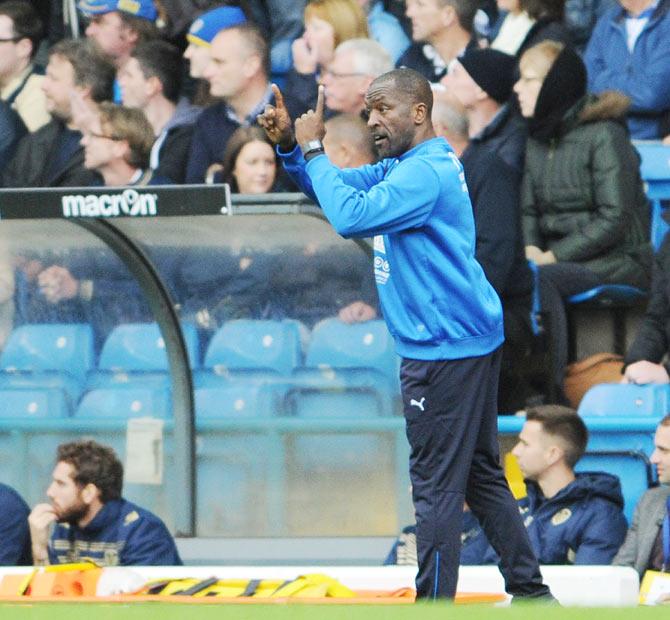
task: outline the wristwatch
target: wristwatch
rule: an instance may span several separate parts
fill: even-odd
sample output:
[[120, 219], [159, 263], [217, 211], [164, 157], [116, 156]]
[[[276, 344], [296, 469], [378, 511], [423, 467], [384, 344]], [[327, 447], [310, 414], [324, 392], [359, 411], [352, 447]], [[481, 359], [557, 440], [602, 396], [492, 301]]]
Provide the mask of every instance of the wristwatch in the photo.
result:
[[300, 145], [304, 157], [311, 154], [325, 152], [325, 150], [322, 141], [317, 139], [314, 139]]

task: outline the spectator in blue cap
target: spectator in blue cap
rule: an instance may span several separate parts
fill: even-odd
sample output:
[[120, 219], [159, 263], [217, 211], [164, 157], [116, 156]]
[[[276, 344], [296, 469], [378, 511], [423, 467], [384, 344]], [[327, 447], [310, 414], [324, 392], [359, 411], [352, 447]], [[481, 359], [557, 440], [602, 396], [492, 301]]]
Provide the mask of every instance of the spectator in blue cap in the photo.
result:
[[121, 68], [127, 61], [137, 44], [144, 41], [156, 39], [159, 33], [155, 23], [158, 18], [158, 13], [152, 0], [81, 0], [78, 4], [79, 10], [90, 20], [86, 30], [86, 36], [96, 42], [103, 52], [110, 56], [117, 68]]
[[205, 69], [210, 59], [210, 51], [212, 40], [222, 30], [245, 23], [247, 20], [241, 8], [234, 6], [222, 6], [209, 11], [201, 15], [192, 23], [186, 36], [188, 44], [183, 56], [190, 61], [190, 76], [197, 79], [202, 78]]

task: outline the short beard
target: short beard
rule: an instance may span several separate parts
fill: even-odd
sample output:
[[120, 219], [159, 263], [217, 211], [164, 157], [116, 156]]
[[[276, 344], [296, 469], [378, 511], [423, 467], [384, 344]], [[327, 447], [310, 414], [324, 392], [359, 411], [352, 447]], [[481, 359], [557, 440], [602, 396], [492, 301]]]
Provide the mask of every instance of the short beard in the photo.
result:
[[87, 515], [89, 508], [90, 507], [82, 502], [67, 510], [67, 511], [59, 515], [57, 521], [60, 523], [66, 523], [75, 525]]

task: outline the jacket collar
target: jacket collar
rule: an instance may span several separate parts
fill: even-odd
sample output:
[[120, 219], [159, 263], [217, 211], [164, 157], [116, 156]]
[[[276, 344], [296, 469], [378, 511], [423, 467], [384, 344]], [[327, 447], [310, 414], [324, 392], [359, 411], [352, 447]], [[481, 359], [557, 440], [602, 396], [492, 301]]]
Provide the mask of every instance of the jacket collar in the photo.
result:
[[73, 525], [71, 527], [79, 531], [84, 534], [96, 534], [108, 527], [111, 524], [117, 521], [122, 508], [123, 503], [122, 500], [111, 500], [105, 504], [89, 524], [82, 528], [79, 528]]
[[[670, 0], [660, 0], [657, 5], [648, 22], [644, 29], [646, 30], [659, 21], [670, 11]], [[623, 7], [619, 6], [619, 10], [614, 14], [613, 21], [616, 25], [620, 26], [624, 24], [625, 20], [628, 16], [627, 12]]]

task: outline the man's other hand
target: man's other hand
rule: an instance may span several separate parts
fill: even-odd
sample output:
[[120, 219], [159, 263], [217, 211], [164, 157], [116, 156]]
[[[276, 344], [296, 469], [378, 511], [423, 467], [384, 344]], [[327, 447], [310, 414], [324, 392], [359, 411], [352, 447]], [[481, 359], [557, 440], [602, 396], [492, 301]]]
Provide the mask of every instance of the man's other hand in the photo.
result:
[[284, 151], [290, 151], [295, 145], [295, 139], [292, 127], [292, 122], [289, 114], [284, 102], [282, 93], [276, 85], [272, 83], [272, 89], [275, 99], [275, 106], [267, 104], [263, 113], [257, 116], [257, 123], [262, 127], [273, 144], [277, 145]]

